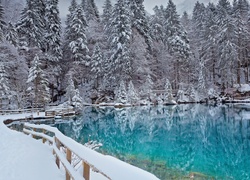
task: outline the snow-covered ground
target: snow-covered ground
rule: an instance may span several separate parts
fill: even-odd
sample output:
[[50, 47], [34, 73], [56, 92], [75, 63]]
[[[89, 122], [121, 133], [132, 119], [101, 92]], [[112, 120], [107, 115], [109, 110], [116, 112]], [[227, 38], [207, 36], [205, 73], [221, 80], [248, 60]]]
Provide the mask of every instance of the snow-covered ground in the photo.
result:
[[13, 119], [24, 118], [29, 114], [25, 114], [21, 115], [16, 115], [0, 116], [0, 147], [1, 151], [0, 156], [0, 180], [47, 180], [51, 179], [56, 180], [64, 180], [64, 175], [57, 167], [55, 163], [55, 159], [52, 153], [52, 149], [48, 146], [44, 145], [39, 141], [37, 141], [26, 135], [22, 133], [10, 130], [1, 122], [6, 119]]
[[[0, 180], [35, 180], [43, 180], [48, 179], [59, 180], [65, 179], [65, 173], [61, 170], [58, 169], [55, 163], [55, 158], [52, 154], [52, 150], [50, 146], [42, 144], [42, 142], [35, 140], [29, 136], [25, 135], [22, 133], [10, 130], [4, 125], [3, 121], [7, 119], [25, 119], [25, 117], [29, 117], [32, 114], [18, 114], [14, 115], [0, 115], [0, 147], [1, 151], [0, 156]], [[111, 177], [115, 180], [131, 179], [158, 180], [154, 175], [136, 167], [130, 165], [110, 156], [106, 156], [91, 150], [85, 147], [81, 147], [78, 143], [70, 140], [70, 138], [63, 136], [58, 130], [57, 134], [61, 135], [61, 140], [65, 141], [63, 143], [72, 145], [69, 147], [76, 147], [78, 150], [78, 154], [84, 154], [81, 156], [86, 156], [87, 162], [94, 162], [94, 164], [98, 166], [98, 170], [105, 172]], [[98, 180], [107, 179], [97, 173], [91, 172], [91, 179]], [[46, 113], [38, 113], [40, 114], [34, 113], [33, 116], [34, 118], [39, 117], [44, 117]]]

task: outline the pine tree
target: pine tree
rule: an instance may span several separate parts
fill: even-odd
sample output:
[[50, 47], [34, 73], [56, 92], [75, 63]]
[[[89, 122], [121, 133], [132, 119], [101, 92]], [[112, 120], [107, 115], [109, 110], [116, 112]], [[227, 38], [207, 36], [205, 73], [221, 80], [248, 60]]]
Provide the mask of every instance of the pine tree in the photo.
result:
[[[249, 80], [249, 61], [248, 56], [247, 58], [249, 52], [248, 45], [250, 41], [249, 35], [248, 24], [247, 20], [249, 8], [249, 3], [245, 0], [240, 0], [238, 1], [234, 1], [233, 6], [233, 12], [232, 14], [233, 22], [235, 25], [235, 36], [236, 38], [234, 42], [236, 45], [238, 58], [237, 56], [238, 69], [242, 65], [243, 65], [244, 69], [244, 73], [245, 77], [244, 77], [246, 84]], [[239, 85], [240, 81], [239, 75], [240, 77], [241, 72], [238, 70], [237, 73], [237, 82]]]
[[86, 16], [86, 19], [88, 22], [92, 20], [97, 21], [99, 21], [99, 12], [97, 7], [94, 1], [95, 0], [82, 0], [82, 3], [81, 4]]
[[128, 85], [128, 89], [127, 96], [128, 102], [132, 105], [138, 104], [139, 98], [139, 96], [137, 90], [136, 90], [132, 81], [130, 81]]
[[210, 72], [205, 73], [204, 72], [205, 76], [204, 78], [210, 76], [207, 74], [211, 74], [213, 84], [216, 84], [216, 74], [218, 74], [216, 66], [217, 67], [218, 66], [217, 62], [218, 52], [217, 36], [219, 29], [219, 27], [216, 21], [216, 8], [214, 4], [210, 3], [209, 4], [204, 13], [205, 14], [206, 14], [205, 20], [203, 26], [202, 33], [200, 37], [201, 38], [199, 43], [201, 44], [199, 52], [200, 53], [199, 58], [203, 61], [204, 65]]
[[62, 56], [61, 45], [61, 35], [60, 37], [61, 29], [61, 24], [59, 14], [58, 4], [58, 0], [51, 0], [47, 2], [45, 15], [46, 19], [46, 26], [47, 32], [45, 37], [46, 41], [46, 51], [48, 55], [48, 60], [51, 62], [59, 62]]
[[131, 35], [131, 24], [130, 13], [128, 5], [126, 0], [118, 0], [115, 6], [112, 14], [112, 18], [110, 27], [110, 37], [109, 42], [110, 42], [112, 57], [111, 55], [110, 73], [114, 75], [116, 78], [117, 82], [121, 79], [125, 80], [130, 78], [131, 71], [131, 67], [130, 56], [129, 47]]
[[167, 46], [170, 53], [174, 58], [174, 63], [173, 61], [175, 72], [175, 78], [176, 86], [178, 89], [178, 85], [181, 81], [182, 75], [181, 75], [183, 70], [184, 70], [183, 66], [187, 66], [188, 62], [187, 61], [191, 53], [190, 50], [189, 41], [187, 37], [187, 33], [184, 31], [182, 26], [181, 25], [179, 15], [178, 16], [176, 9], [176, 5], [171, 1], [173, 0], [169, 0], [168, 5], [166, 9], [166, 13], [165, 15], [166, 19], [164, 23], [165, 32], [165, 43]]
[[[41, 67], [42, 65], [38, 55], [36, 55], [33, 61], [29, 70], [29, 73], [27, 83], [30, 84], [30, 85], [27, 91], [30, 93], [30, 96], [32, 103], [34, 102], [35, 106], [41, 105], [45, 106], [50, 100], [50, 94], [48, 84], [49, 86], [48, 80], [45, 73]], [[34, 101], [33, 100], [34, 98]]]
[[72, 104], [72, 99], [74, 95], [75, 87], [74, 82], [72, 78], [72, 74], [68, 75], [68, 84], [67, 82], [68, 85], [66, 89], [66, 96], [68, 100], [69, 104]]
[[36, 1], [28, 0], [26, 2], [26, 6], [22, 12], [21, 14], [21, 18], [17, 24], [17, 28], [19, 35], [19, 36], [22, 40], [26, 42], [28, 47], [36, 47], [43, 48], [44, 42], [44, 33], [45, 23], [43, 11], [45, 12], [45, 7], [42, 4], [41, 0]]
[[107, 25], [109, 22], [112, 16], [113, 7], [111, 1], [109, 0], [105, 0], [103, 7], [102, 22], [104, 25]]
[[99, 44], [97, 44], [94, 49], [94, 50], [91, 60], [91, 69], [92, 77], [95, 79], [96, 83], [96, 89], [99, 85], [99, 81], [100, 79], [104, 74], [104, 70], [103, 65], [104, 65], [103, 61], [104, 57], [100, 47]]
[[76, 0], [72, 0], [70, 5], [68, 9], [69, 13], [66, 18], [65, 24], [66, 26], [64, 32], [63, 50], [63, 64], [65, 64], [65, 67], [62, 67], [68, 70], [70, 65], [73, 62], [72, 55], [71, 51], [69, 47], [70, 42], [74, 39], [74, 32], [72, 27], [73, 17], [75, 12], [77, 8], [77, 4]]
[[167, 79], [166, 78], [165, 87], [164, 85], [165, 93], [164, 95], [165, 99], [164, 97], [165, 103], [172, 103], [173, 99], [172, 88], [170, 81]]
[[6, 96], [10, 95], [10, 89], [8, 79], [8, 75], [5, 69], [5, 67], [3, 63], [1, 61], [0, 64], [0, 99], [4, 99], [9, 98]]
[[154, 13], [155, 13], [151, 18], [149, 23], [151, 28], [150, 29], [149, 33], [153, 40], [160, 42], [164, 42], [164, 29], [163, 25], [164, 17], [164, 10], [162, 5], [160, 9], [158, 6], [155, 6], [154, 9]]
[[74, 106], [76, 110], [80, 110], [81, 109], [83, 105], [82, 103], [82, 99], [80, 95], [79, 90], [75, 88], [74, 82], [72, 76], [71, 72], [68, 76], [68, 85], [66, 89], [66, 96], [68, 99], [68, 101], [69, 105], [73, 105]]
[[115, 93], [116, 97], [115, 98], [117, 103], [119, 103], [126, 104], [127, 102], [127, 93], [125, 84], [123, 80], [120, 82], [120, 84], [117, 90], [116, 91], [116, 95]]
[[18, 34], [16, 29], [10, 21], [6, 30], [7, 31], [6, 34], [6, 40], [10, 42], [13, 46], [17, 47], [18, 43]]
[[0, 42], [4, 36], [4, 28], [6, 24], [4, 21], [4, 10], [2, 5], [0, 1]]
[[140, 94], [145, 100], [150, 101], [153, 94], [152, 93], [154, 85], [154, 81], [153, 83], [151, 76], [149, 75], [148, 74], [144, 84], [142, 85]]
[[89, 52], [87, 45], [86, 30], [87, 24], [84, 16], [83, 11], [81, 7], [78, 7], [73, 15], [71, 25], [70, 23], [70, 27], [66, 33], [70, 34], [69, 35], [69, 43], [68, 45], [70, 49], [72, 57], [77, 64], [82, 63], [80, 64], [88, 65], [88, 61], [87, 56], [88, 50]]
[[148, 46], [149, 51], [151, 51], [151, 39], [149, 33], [149, 24], [147, 19], [146, 16], [145, 8], [143, 4], [144, 0], [131, 0], [130, 2], [129, 0], [132, 17], [131, 18], [132, 24], [132, 28], [134, 28], [144, 37], [145, 41]]
[[221, 80], [221, 89], [223, 90], [228, 87], [232, 87], [233, 83], [233, 74], [232, 70], [235, 69], [234, 65], [238, 63], [234, 61], [237, 59], [237, 48], [235, 43], [235, 39], [237, 39], [236, 28], [234, 21], [231, 15], [230, 15], [232, 12], [232, 8], [229, 1], [227, 0], [220, 0], [217, 6], [217, 24], [219, 25], [220, 29], [218, 33], [219, 35], [217, 39], [217, 41], [219, 44], [218, 49], [220, 53], [219, 56], [219, 61]]

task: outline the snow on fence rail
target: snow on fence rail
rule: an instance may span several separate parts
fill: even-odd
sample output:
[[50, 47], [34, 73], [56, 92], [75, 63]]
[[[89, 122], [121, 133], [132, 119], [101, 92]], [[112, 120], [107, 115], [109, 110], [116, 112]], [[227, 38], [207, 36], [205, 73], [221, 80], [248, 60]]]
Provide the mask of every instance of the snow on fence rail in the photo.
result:
[[39, 108], [34, 108], [30, 109], [24, 109], [10, 110], [6, 110], [0, 109], [0, 114], [15, 114], [26, 113], [30, 113], [34, 112], [32, 113], [39, 112], [40, 112], [44, 110], [45, 109]]
[[[33, 138], [38, 137], [42, 138], [43, 142], [49, 141], [53, 148], [53, 152], [56, 156], [56, 164], [60, 169], [60, 163], [64, 166], [66, 173], [66, 180], [70, 180], [71, 178], [75, 180], [82, 180], [80, 179], [90, 180], [90, 171], [91, 169], [96, 172], [101, 174], [108, 179], [117, 180], [129, 179], [134, 180], [140, 179], [147, 180], [159, 180], [157, 177], [150, 173], [121, 161], [111, 156], [103, 155], [80, 144], [76, 142], [70, 138], [64, 135], [56, 128], [45, 125], [37, 125], [26, 123], [25, 122], [23, 132], [27, 134], [32, 134]], [[83, 170], [83, 176], [76, 170], [72, 164], [72, 155], [78, 156], [82, 162]], [[66, 155], [61, 152], [63, 146], [66, 150]]]

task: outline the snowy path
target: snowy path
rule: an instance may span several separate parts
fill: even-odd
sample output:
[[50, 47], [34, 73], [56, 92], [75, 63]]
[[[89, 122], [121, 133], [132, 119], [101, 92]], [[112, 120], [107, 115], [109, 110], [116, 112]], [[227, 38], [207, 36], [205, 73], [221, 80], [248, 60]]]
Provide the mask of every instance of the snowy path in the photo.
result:
[[35, 140], [30, 137], [19, 132], [9, 130], [2, 122], [6, 119], [12, 119], [25, 118], [26, 115], [14, 115], [4, 116], [0, 115], [0, 176], [0, 180], [53, 180], [63, 180], [64, 176], [60, 170], [57, 167], [55, 163], [54, 157], [52, 154], [52, 150], [47, 146], [38, 141]]

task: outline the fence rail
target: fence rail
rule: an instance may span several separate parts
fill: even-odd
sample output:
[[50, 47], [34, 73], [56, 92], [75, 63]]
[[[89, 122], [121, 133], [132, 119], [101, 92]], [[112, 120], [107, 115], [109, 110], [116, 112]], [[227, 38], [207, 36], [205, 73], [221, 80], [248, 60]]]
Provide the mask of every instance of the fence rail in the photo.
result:
[[[68, 146], [67, 144], [67, 140], [64, 139], [68, 137], [66, 137], [55, 128], [44, 125], [36, 125], [25, 123], [24, 126], [23, 132], [26, 134], [32, 135], [33, 138], [42, 138], [43, 144], [47, 141], [51, 144], [53, 148], [53, 152], [56, 156], [56, 163], [58, 167], [59, 168], [60, 168], [60, 164], [64, 166], [66, 173], [66, 180], [70, 180], [71, 178], [75, 180], [90, 180], [90, 170], [93, 169], [97, 170], [97, 171], [108, 179], [111, 179], [104, 173], [100, 170], [99, 170], [92, 164], [88, 162], [73, 148]], [[80, 175], [72, 164], [72, 162], [71, 162], [73, 154], [81, 158], [83, 169], [83, 176]], [[64, 155], [61, 151], [63, 146], [66, 150], [66, 155]], [[51, 136], [48, 135], [49, 132]]]
[[11, 114], [26, 113], [30, 113], [34, 112], [32, 113], [44, 111], [44, 109], [42, 108], [33, 108], [31, 109], [24, 109], [10, 110], [6, 110], [0, 109], [0, 114]]

